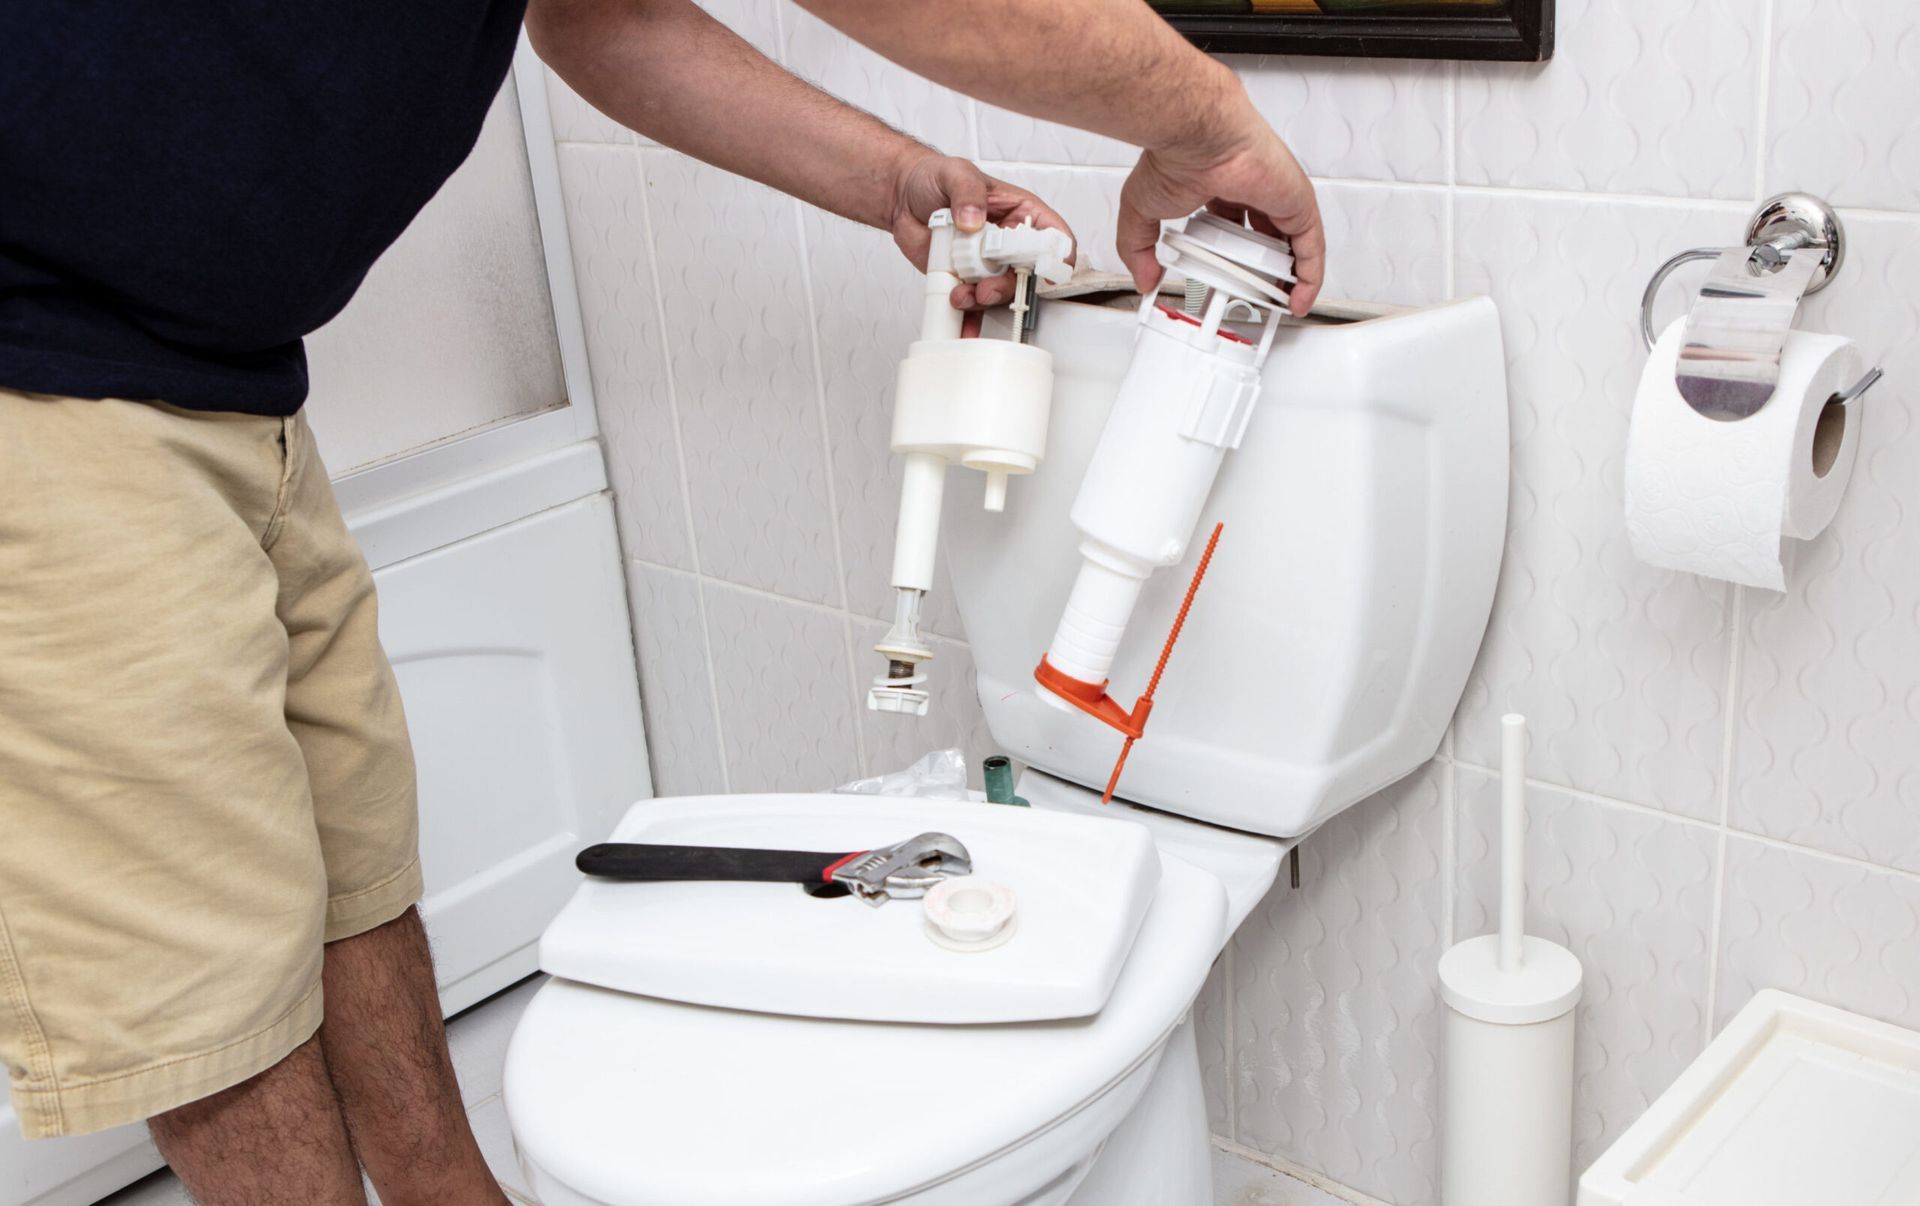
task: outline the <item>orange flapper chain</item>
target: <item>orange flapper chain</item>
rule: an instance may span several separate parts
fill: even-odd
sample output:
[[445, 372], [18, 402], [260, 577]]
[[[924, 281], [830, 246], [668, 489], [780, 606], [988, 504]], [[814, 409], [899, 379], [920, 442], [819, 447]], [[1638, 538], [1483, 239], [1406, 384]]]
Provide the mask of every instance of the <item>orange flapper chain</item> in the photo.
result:
[[[1224, 527], [1224, 523], [1216, 523], [1172, 625], [1146, 689], [1135, 706], [1136, 715], [1142, 713], [1150, 704], [1187, 617], [1201, 582], [1207, 570]], [[1129, 735], [1125, 740], [1102, 798], [1102, 804], [1110, 803], [1125, 764], [1136, 739]]]

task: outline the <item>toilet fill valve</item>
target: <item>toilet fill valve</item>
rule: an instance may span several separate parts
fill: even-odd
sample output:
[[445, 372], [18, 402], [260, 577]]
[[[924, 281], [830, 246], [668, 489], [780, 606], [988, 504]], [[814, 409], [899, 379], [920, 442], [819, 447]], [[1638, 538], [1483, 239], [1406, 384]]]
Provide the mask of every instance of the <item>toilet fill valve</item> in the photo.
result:
[[[1033, 472], [1044, 454], [1053, 378], [1051, 354], [1023, 341], [1032, 322], [1033, 281], [1063, 283], [1071, 277], [1072, 240], [1065, 231], [1033, 227], [1031, 220], [1013, 228], [989, 225], [969, 234], [959, 231], [947, 209], [933, 213], [920, 335], [898, 367], [890, 445], [904, 466], [891, 579], [896, 595], [891, 627], [874, 648], [886, 659], [886, 671], [874, 679], [867, 704], [871, 710], [924, 715], [930, 703], [922, 664], [934, 655], [920, 631], [922, 603], [932, 584], [946, 473], [953, 462], [985, 474], [982, 506], [995, 513], [1005, 508], [1009, 477]], [[963, 315], [949, 304], [950, 293], [960, 282], [976, 282], [1010, 271], [1016, 274], [1012, 335], [1004, 340], [963, 336]]]

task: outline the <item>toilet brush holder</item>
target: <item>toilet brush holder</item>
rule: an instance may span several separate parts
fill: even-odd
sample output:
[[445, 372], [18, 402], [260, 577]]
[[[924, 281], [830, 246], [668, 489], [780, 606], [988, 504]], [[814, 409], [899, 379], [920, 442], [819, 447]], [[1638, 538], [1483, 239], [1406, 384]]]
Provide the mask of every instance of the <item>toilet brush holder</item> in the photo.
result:
[[1570, 1200], [1575, 1009], [1583, 987], [1581, 963], [1566, 947], [1524, 933], [1525, 725], [1521, 716], [1503, 717], [1500, 930], [1454, 944], [1439, 961], [1441, 995], [1447, 1007], [1442, 1112], [1442, 1201], [1445, 1206], [1565, 1206]]

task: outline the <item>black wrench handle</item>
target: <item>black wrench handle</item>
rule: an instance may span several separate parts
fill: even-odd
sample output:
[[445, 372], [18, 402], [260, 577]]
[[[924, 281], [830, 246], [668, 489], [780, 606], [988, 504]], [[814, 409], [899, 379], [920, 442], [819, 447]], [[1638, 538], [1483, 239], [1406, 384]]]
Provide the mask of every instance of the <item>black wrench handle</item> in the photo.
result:
[[576, 867], [586, 875], [616, 880], [650, 882], [717, 881], [790, 882], [808, 884], [829, 883], [833, 869], [864, 851], [836, 853], [640, 843], [600, 843], [583, 849], [576, 858]]

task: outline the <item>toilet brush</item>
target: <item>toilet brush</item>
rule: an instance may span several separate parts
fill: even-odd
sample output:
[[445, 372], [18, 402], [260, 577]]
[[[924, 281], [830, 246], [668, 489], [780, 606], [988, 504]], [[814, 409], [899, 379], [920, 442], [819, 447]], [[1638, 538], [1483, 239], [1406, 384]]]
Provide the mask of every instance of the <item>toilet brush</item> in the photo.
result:
[[1582, 989], [1582, 965], [1566, 947], [1524, 933], [1525, 718], [1510, 713], [1502, 718], [1499, 930], [1454, 944], [1438, 963], [1442, 995], [1447, 1006], [1442, 1118], [1441, 1188], [1443, 1206], [1565, 1206], [1570, 1201], [1574, 1013]]

